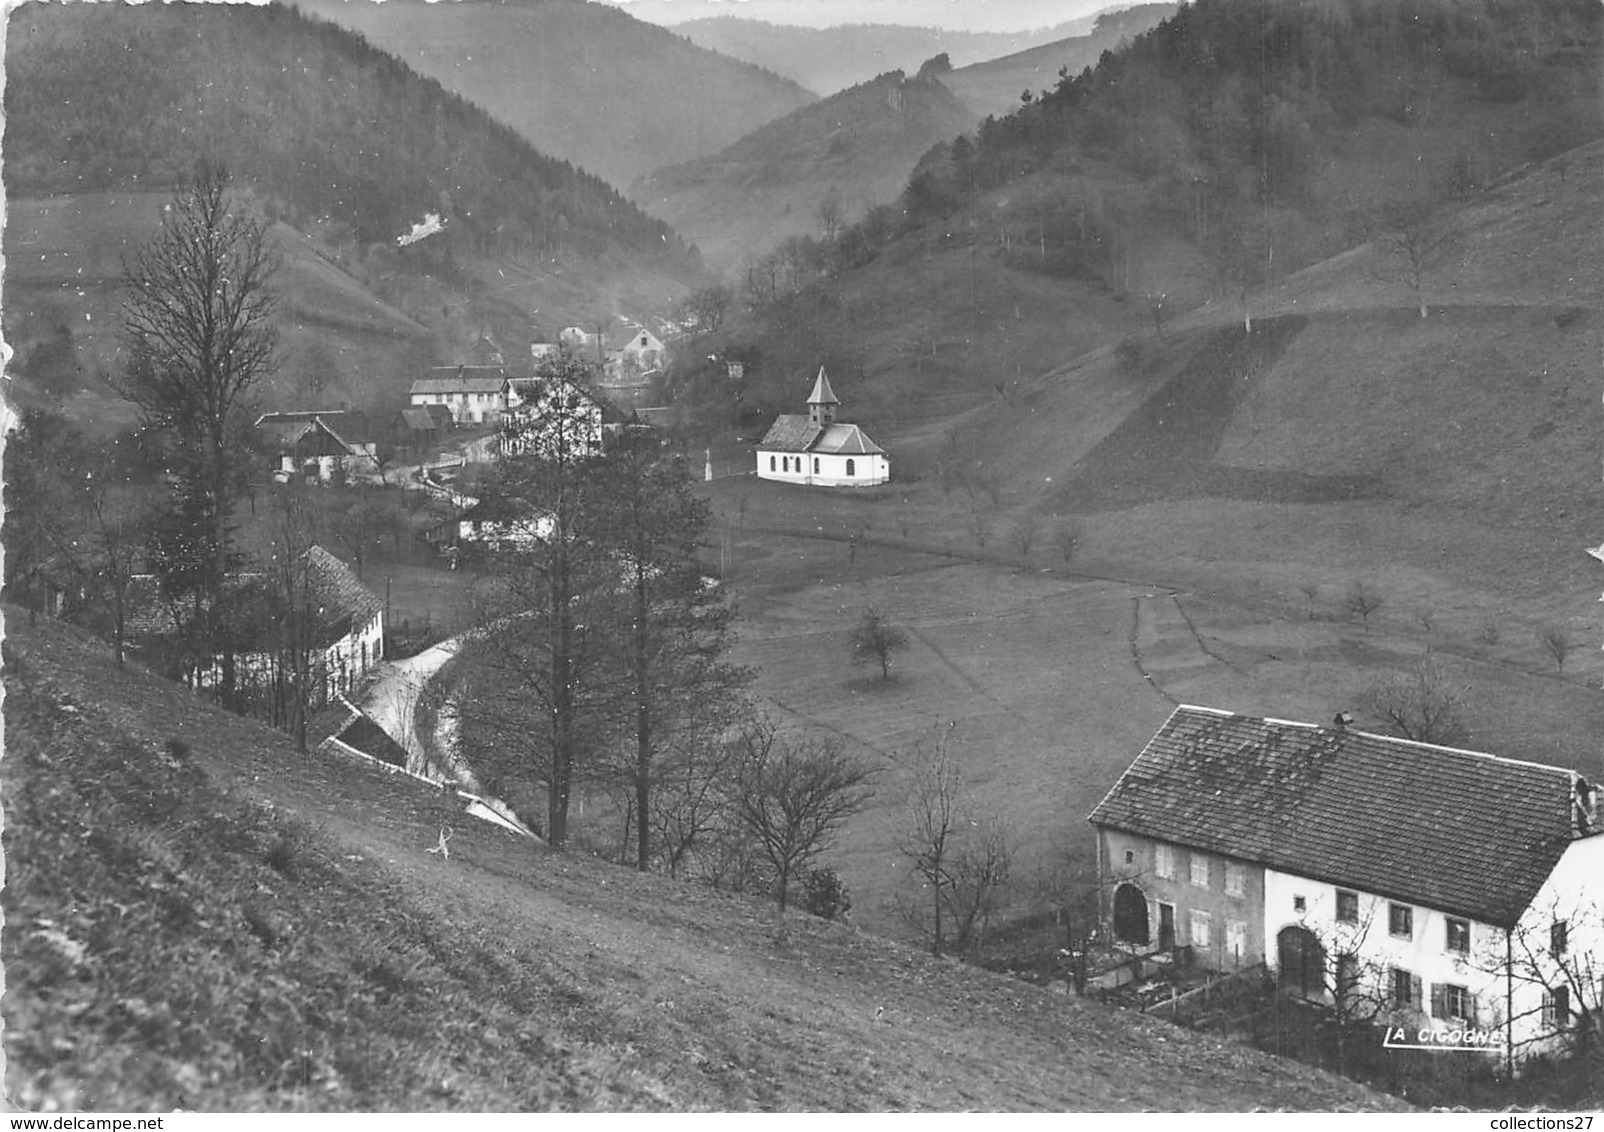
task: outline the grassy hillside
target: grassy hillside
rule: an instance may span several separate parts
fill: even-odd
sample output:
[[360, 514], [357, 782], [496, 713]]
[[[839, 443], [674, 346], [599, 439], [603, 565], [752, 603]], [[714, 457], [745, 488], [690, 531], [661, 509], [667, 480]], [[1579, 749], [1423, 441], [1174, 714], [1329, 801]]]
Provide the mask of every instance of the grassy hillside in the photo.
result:
[[924, 61], [944, 53], [956, 68], [1010, 54], [1053, 41], [1088, 33], [1093, 21], [1091, 17], [1027, 31], [1006, 33], [952, 31], [939, 28], [866, 23], [820, 28], [793, 26], [737, 16], [725, 15], [677, 23], [672, 30], [707, 48], [777, 72], [822, 95], [831, 95], [891, 69], [915, 71]]
[[1057, 84], [1062, 69], [1073, 75], [1096, 63], [1104, 51], [1116, 50], [1128, 38], [1145, 31], [1176, 11], [1175, 3], [1144, 4], [1100, 14], [1089, 31], [1008, 55], [959, 67], [942, 81], [977, 118], [1008, 115], [1019, 106], [1022, 93], [1027, 90], [1038, 93]]
[[[24, 405], [57, 399], [75, 419], [106, 429], [132, 423], [134, 410], [100, 381], [98, 374], [119, 364], [122, 258], [155, 235], [169, 193], [139, 191], [9, 200], [7, 223], [6, 332], [18, 356], [18, 400]], [[303, 234], [279, 224], [271, 232], [283, 263], [274, 283], [280, 296], [281, 366], [263, 395], [280, 403], [302, 399], [323, 405], [394, 402], [434, 355], [434, 337], [427, 328], [376, 297], [314, 249]], [[38, 354], [65, 330], [73, 344], [70, 365]]]
[[[547, 851], [460, 815], [436, 791], [333, 759], [296, 756], [275, 732], [212, 711], [180, 690], [133, 669], [114, 670], [101, 647], [52, 622], [29, 627], [8, 609], [5, 939], [7, 1094], [24, 1108], [141, 1109], [1003, 1109], [1391, 1108], [1392, 1102], [1344, 1081], [1162, 1024], [929, 957], [851, 929], [792, 914], [781, 931], [764, 905]], [[432, 853], [444, 826], [453, 829], [449, 857]]]
[[918, 159], [932, 145], [964, 131], [977, 121], [936, 77], [909, 77], [895, 70], [766, 124], [716, 154], [658, 170], [631, 188], [631, 197], [698, 246], [709, 266], [732, 272], [793, 234], [821, 232], [818, 210], [826, 195], [834, 192], [845, 220], [858, 217], [871, 205], [895, 199]]
[[707, 50], [670, 31], [634, 19], [615, 7], [578, 0], [461, 0], [445, 4], [406, 0], [381, 5], [343, 0], [298, 0], [298, 6], [350, 29], [495, 116], [539, 148], [622, 187], [657, 166], [718, 150], [751, 130], [812, 100], [810, 93], [771, 72]]

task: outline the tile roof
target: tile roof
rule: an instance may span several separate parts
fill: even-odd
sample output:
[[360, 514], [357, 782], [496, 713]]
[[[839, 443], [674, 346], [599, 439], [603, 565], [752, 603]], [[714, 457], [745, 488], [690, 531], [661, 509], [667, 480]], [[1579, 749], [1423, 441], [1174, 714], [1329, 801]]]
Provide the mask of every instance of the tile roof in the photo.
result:
[[882, 454], [884, 450], [867, 437], [857, 425], [849, 424], [831, 424], [824, 429], [823, 434], [811, 445], [811, 451], [828, 454], [848, 455], [861, 454]]
[[402, 409], [400, 415], [403, 427], [416, 432], [429, 432], [449, 428], [451, 420], [449, 407], [443, 405], [433, 404]]
[[808, 416], [799, 414], [781, 414], [776, 420], [757, 446], [760, 450], [791, 452], [807, 452], [822, 431], [822, 427], [812, 422]]
[[1327, 728], [1179, 706], [1090, 816], [1091, 823], [1266, 865], [1275, 869], [1419, 904], [1497, 925], [1509, 925], [1527, 907], [1575, 834], [1572, 825], [1573, 774], [1567, 770], [1371, 734], [1349, 728]]
[[499, 393], [510, 382], [501, 367], [483, 367], [459, 366], [438, 368], [430, 372], [431, 376], [416, 379], [410, 389], [410, 395], [452, 393]]

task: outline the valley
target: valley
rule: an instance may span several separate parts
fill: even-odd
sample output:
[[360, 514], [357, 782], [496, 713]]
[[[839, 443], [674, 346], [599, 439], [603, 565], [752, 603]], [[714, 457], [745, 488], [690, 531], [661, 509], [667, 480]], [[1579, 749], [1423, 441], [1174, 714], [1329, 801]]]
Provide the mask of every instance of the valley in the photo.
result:
[[[1107, 12], [1009, 55], [998, 40], [854, 78], [855, 54], [788, 39], [803, 74], [760, 67], [778, 32], [721, 19], [675, 34], [581, 0], [370, 7], [304, 0], [229, 22], [119, 10], [116, 25], [28, 5], [11, 17], [7, 57], [39, 82], [7, 87], [6, 403], [31, 464], [7, 463], [6, 652], [7, 965], [7, 1092], [29, 1108], [860, 1110], [1386, 1109], [1406, 1102], [1239, 1041], [1262, 1017], [1199, 1033], [1074, 993], [1066, 893], [1101, 864], [1089, 815], [1178, 705], [1390, 734], [1385, 687], [1425, 673], [1449, 703], [1454, 745], [1600, 778], [1599, 372], [1604, 346], [1604, 119], [1597, 96], [1602, 14], [1580, 0], [1543, 0], [1534, 11], [1420, 0], [1415, 21], [1377, 0], [1291, 0], [1268, 15], [1239, 0]], [[391, 729], [433, 735], [448, 714], [464, 760], [539, 838], [471, 822], [454, 796], [322, 745], [348, 718], [336, 701], [313, 713], [311, 751], [140, 666], [111, 659], [129, 575], [164, 578], [187, 663], [217, 661], [219, 697], [237, 640], [199, 619], [205, 583], [163, 543], [191, 485], [173, 425], [119, 397], [105, 378], [152, 365], [127, 332], [126, 264], [169, 212], [187, 127], [231, 158], [233, 202], [261, 222], [273, 261], [273, 350], [249, 412], [353, 406], [387, 425], [361, 471], [328, 476], [264, 438], [237, 441], [216, 577], [266, 577], [297, 615], [288, 547], [322, 539], [411, 653], [478, 627], [506, 656], [467, 649], [401, 707]], [[914, 831], [921, 773], [938, 751], [952, 760], [964, 838], [1003, 846], [1003, 871], [964, 958], [934, 955]], [[780, 752], [838, 752], [865, 773], [865, 794], [787, 874], [748, 824], [763, 727]], [[758, 478], [752, 447], [780, 413], [798, 414], [821, 366], [852, 420], [890, 454], [890, 483], [835, 491]], [[470, 424], [464, 394], [407, 423], [418, 377], [455, 371], [501, 400]], [[903, 634], [886, 670], [854, 651], [853, 632], [871, 610]], [[695, 807], [702, 786], [721, 808], [673, 853], [657, 806]], [[837, 922], [802, 910], [827, 869], [851, 902]], [[142, 82], [174, 42], [202, 44], [164, 84]], [[104, 87], [90, 80], [121, 29], [129, 57]], [[205, 1003], [169, 979], [191, 963], [208, 973]], [[980, 969], [1025, 950], [1034, 982]], [[1433, 1104], [1453, 1090], [1435, 1075], [1409, 1101]], [[1513, 1084], [1501, 1104], [1561, 1095]], [[229, 63], [257, 33], [273, 48]], [[658, 336], [650, 362], [620, 348]], [[220, 1019], [204, 1043], [187, 1018]]]

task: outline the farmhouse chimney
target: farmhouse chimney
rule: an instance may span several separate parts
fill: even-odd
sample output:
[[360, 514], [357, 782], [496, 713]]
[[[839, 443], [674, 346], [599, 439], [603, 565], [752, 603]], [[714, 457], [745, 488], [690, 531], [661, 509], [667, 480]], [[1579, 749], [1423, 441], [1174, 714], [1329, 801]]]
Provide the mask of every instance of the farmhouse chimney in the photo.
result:
[[1600, 827], [1597, 804], [1597, 789], [1579, 774], [1573, 777], [1573, 828], [1576, 836], [1586, 836], [1603, 831]]

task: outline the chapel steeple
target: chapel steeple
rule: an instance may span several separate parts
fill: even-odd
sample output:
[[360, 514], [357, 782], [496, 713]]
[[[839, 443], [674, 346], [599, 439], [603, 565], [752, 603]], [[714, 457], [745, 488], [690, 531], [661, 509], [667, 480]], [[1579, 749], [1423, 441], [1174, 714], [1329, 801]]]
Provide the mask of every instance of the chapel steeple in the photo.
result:
[[808, 401], [810, 423], [821, 427], [833, 424], [837, 407], [840, 403], [830, 386], [824, 367], [821, 365], [814, 387]]

